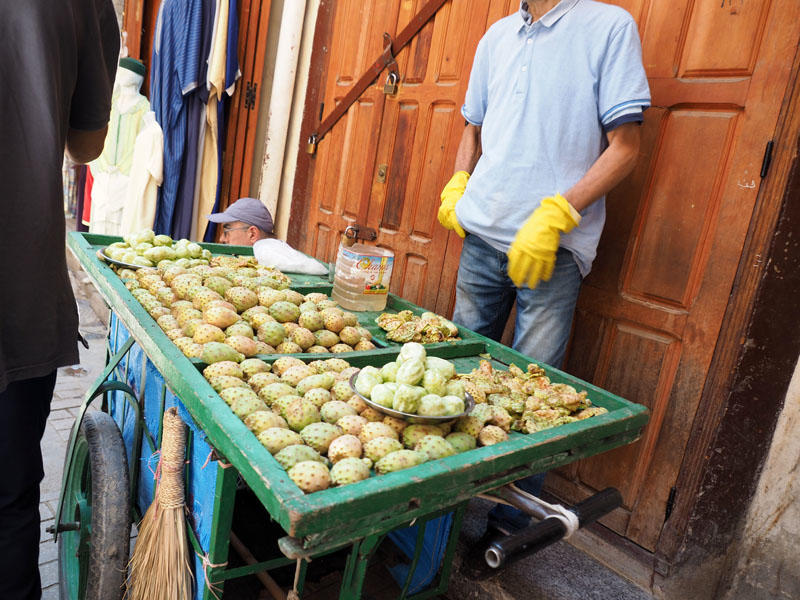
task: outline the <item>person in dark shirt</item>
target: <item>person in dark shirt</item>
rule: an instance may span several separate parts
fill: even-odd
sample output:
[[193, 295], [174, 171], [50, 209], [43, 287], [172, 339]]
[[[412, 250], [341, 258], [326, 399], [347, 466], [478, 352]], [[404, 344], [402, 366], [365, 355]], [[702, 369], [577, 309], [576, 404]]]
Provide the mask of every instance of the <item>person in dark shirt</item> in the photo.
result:
[[3, 600], [39, 599], [41, 595], [38, 566], [39, 530], [39, 485], [44, 474], [40, 444], [48, 415], [58, 367], [78, 363], [78, 313], [67, 273], [61, 167], [65, 150], [75, 162], [88, 162], [101, 154], [107, 128], [115, 70], [119, 53], [119, 31], [112, 0], [0, 0], [0, 74], [5, 88], [0, 97], [0, 204], [4, 226], [0, 239], [0, 462], [4, 468], [0, 486], [0, 595]]

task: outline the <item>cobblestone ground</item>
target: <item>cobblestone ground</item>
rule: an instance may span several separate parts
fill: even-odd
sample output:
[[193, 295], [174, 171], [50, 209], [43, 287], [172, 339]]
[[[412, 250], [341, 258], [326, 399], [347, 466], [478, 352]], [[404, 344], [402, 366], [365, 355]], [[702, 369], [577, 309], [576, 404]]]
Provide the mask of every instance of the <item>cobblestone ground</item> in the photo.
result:
[[40, 508], [41, 528], [39, 565], [42, 584], [42, 600], [57, 600], [59, 596], [58, 589], [58, 573], [57, 544], [53, 543], [51, 534], [46, 533], [46, 528], [53, 524], [59, 496], [64, 459], [71, 428], [86, 391], [102, 371], [105, 363], [105, 324], [101, 322], [92, 309], [85, 295], [83, 282], [76, 280], [82, 276], [71, 274], [79, 308], [81, 333], [90, 345], [89, 350], [80, 347], [81, 364], [59, 369], [50, 413], [42, 442], [45, 476], [41, 486], [41, 497]]

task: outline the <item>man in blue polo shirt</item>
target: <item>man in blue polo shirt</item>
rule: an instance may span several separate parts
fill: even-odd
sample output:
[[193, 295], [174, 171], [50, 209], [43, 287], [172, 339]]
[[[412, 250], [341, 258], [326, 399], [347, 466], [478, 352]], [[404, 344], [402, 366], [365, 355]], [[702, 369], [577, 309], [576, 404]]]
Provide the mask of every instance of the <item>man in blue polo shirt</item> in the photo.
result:
[[[589, 273], [605, 220], [604, 196], [632, 170], [639, 151], [640, 124], [650, 99], [636, 24], [630, 14], [618, 7], [590, 0], [523, 0], [518, 12], [493, 24], [478, 44], [462, 114], [467, 122], [457, 151], [454, 174], [440, 196], [439, 223], [465, 237], [458, 275], [454, 321], [494, 339], [500, 338], [513, 304], [518, 304], [513, 348], [544, 363], [558, 367], [563, 360], [581, 280]], [[490, 513], [489, 525], [504, 533], [527, 525], [528, 518], [514, 509], [499, 505]], [[543, 476], [534, 476], [517, 484], [535, 494], [539, 492]]]

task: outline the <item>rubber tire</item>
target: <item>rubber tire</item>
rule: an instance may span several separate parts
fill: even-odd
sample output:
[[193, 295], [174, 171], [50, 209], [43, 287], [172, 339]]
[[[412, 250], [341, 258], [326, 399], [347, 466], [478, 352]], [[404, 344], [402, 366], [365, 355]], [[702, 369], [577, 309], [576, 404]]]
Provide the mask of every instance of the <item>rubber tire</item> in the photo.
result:
[[[93, 411], [85, 414], [75, 446], [77, 459], [73, 464], [65, 495], [72, 496], [64, 501], [62, 523], [73, 521], [77, 495], [84, 496], [91, 509], [91, 530], [89, 542], [88, 565], [80, 565], [80, 560], [74, 552], [76, 537], [79, 531], [61, 532], [59, 538], [59, 587], [61, 600], [117, 600], [123, 597], [130, 547], [130, 491], [127, 458], [123, 440], [115, 421], [105, 412]], [[77, 598], [67, 581], [79, 576], [82, 566], [86, 569], [86, 592], [83, 598]]]

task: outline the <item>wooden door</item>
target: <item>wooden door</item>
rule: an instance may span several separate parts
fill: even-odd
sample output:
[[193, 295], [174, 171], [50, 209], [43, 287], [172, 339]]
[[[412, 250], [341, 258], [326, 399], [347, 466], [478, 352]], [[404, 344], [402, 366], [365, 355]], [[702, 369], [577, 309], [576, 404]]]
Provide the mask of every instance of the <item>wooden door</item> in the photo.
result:
[[604, 520], [605, 524], [647, 549], [655, 550], [690, 431], [715, 350], [718, 336], [761, 183], [762, 158], [774, 133], [798, 39], [800, 4], [793, 0], [746, 2], [742, 0], [675, 0], [668, 2], [629, 0], [619, 3], [635, 16], [642, 32], [644, 60], [650, 82], [653, 107], [646, 112], [642, 156], [634, 173], [609, 196], [607, 221], [596, 262], [582, 288], [566, 370], [633, 401], [649, 406], [652, 418], [640, 442], [566, 468], [549, 479], [550, 486], [572, 501], [612, 484], [623, 493], [625, 507]]
[[[341, 232], [354, 221], [378, 231], [377, 244], [396, 252], [391, 291], [442, 314], [451, 313], [454, 289], [461, 239], [440, 227], [436, 217], [440, 191], [452, 174], [453, 160], [464, 122], [460, 114], [475, 47], [488, 25], [510, 12], [514, 0], [499, 3], [488, 0], [455, 0], [448, 2], [397, 57], [401, 79], [397, 95], [383, 95], [384, 73], [361, 97], [319, 145], [305, 235], [300, 237], [302, 249], [324, 260], [334, 259]], [[326, 115], [382, 51], [382, 33], [398, 34], [424, 4], [423, 0], [381, 1], [345, 0], [335, 3], [323, 100]]]
[[[570, 502], [613, 484], [623, 492], [625, 506], [608, 517], [603, 523], [647, 549], [655, 549], [712, 357], [759, 189], [763, 153], [775, 130], [797, 43], [800, 6], [795, 0], [739, 0], [617, 0], [638, 22], [653, 101], [643, 125], [643, 146], [637, 168], [607, 199], [608, 218], [597, 258], [580, 296], [566, 370], [651, 409], [651, 420], [640, 442], [552, 473], [547, 487]], [[291, 227], [301, 248], [322, 259], [333, 260], [340, 232], [354, 220], [378, 229], [378, 244], [394, 249], [397, 259], [391, 290], [442, 314], [450, 314], [461, 241], [436, 223], [439, 191], [452, 172], [455, 149], [465, 123], [460, 113], [476, 43], [490, 24], [519, 8], [518, 0], [452, 0], [399, 58], [402, 81], [397, 97], [384, 97], [382, 79], [369, 89], [321, 143], [312, 167], [313, 179], [304, 223]], [[323, 35], [327, 65], [321, 87], [325, 108], [334, 105], [378, 55], [382, 31], [396, 33], [421, 6], [421, 0], [342, 0], [335, 5], [328, 38]]]

